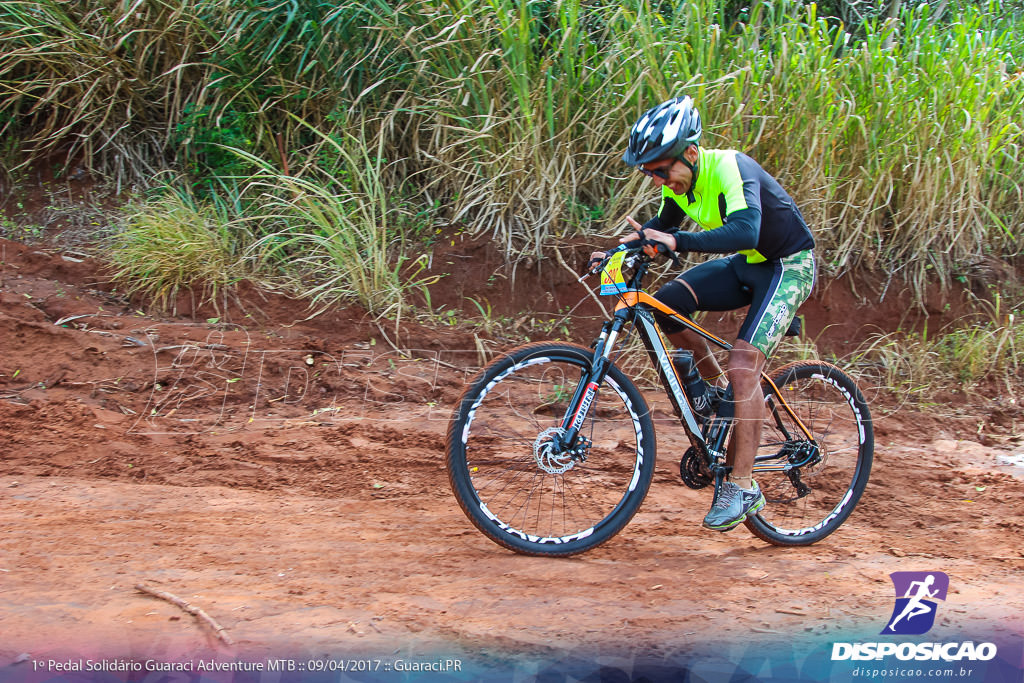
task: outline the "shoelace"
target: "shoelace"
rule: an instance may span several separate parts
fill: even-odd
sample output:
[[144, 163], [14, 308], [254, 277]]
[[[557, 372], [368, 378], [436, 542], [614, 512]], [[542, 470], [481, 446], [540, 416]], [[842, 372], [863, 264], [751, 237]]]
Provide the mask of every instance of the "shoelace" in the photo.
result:
[[738, 486], [729, 482], [724, 482], [718, 498], [715, 504], [715, 507], [724, 508], [732, 504], [740, 490]]

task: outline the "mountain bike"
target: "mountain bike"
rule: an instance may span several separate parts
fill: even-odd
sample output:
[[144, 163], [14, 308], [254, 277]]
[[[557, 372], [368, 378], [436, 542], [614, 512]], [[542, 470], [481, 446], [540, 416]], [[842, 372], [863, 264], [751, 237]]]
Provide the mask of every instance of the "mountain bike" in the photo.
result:
[[[656, 440], [651, 410], [635, 382], [616, 363], [629, 333], [638, 335], [690, 445], [679, 464], [681, 481], [691, 488], [719, 487], [728, 471], [725, 456], [733, 420], [732, 389], [728, 387], [716, 411], [705, 420], [694, 408], [674, 365], [656, 314], [680, 323], [724, 351], [731, 345], [646, 293], [642, 284], [654, 259], [644, 252], [642, 239], [613, 248], [589, 274], [601, 273], [601, 294], [615, 297], [615, 309], [591, 347], [570, 343], [537, 342], [520, 346], [489, 363], [468, 383], [451, 416], [446, 439], [446, 464], [450, 483], [461, 508], [480, 531], [498, 544], [521, 554], [564, 557], [590, 550], [617, 535], [636, 513], [649, 490], [655, 466]], [[855, 508], [868, 481], [873, 455], [873, 430], [869, 408], [858, 386], [837, 366], [816, 360], [792, 362], [762, 376], [765, 416], [753, 473], [768, 503], [744, 522], [752, 533], [770, 544], [802, 547], [819, 541], [839, 528]]]

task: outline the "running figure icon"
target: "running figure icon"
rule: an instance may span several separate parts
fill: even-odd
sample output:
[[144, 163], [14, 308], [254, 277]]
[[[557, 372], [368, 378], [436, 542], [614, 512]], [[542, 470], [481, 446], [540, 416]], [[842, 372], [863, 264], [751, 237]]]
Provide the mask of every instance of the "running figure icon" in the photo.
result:
[[[939, 593], [938, 588], [934, 591], [929, 590], [935, 581], [934, 575], [929, 574], [925, 580], [912, 582], [905, 597], [910, 599], [902, 612], [889, 624], [888, 629], [895, 631], [895, 625], [905, 617], [908, 621], [915, 617], [932, 612], [935, 608], [935, 603], [924, 603], [922, 598], [933, 597]], [[916, 595], [909, 594], [916, 588]]]
[[941, 572], [896, 572], [891, 575], [896, 591], [896, 602], [891, 619], [882, 634], [923, 634], [933, 626], [937, 609], [937, 600], [945, 600], [949, 582], [948, 576]]

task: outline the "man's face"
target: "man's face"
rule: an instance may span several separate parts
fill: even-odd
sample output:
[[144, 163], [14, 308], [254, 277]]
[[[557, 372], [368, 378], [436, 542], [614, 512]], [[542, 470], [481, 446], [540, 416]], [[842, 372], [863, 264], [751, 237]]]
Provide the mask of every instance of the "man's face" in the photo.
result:
[[[692, 179], [692, 173], [689, 168], [674, 157], [659, 160], [640, 166], [641, 171], [648, 175], [655, 184], [659, 186], [667, 185], [675, 194], [680, 195], [685, 194], [691, 187]], [[692, 164], [696, 159], [696, 147], [691, 146], [683, 153]]]

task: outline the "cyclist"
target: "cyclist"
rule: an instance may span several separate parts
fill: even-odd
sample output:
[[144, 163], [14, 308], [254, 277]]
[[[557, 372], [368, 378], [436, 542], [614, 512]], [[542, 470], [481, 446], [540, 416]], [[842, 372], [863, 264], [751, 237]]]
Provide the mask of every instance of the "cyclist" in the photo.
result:
[[[750, 307], [729, 357], [727, 374], [722, 371], [704, 339], [667, 320], [664, 328], [674, 346], [693, 349], [701, 374], [712, 381], [725, 374], [733, 386], [735, 424], [726, 462], [731, 468], [702, 524], [710, 529], [728, 531], [765, 506], [765, 498], [751, 476], [763, 418], [763, 398], [759, 380], [767, 358], [775, 349], [815, 284], [814, 238], [795, 203], [777, 181], [748, 156], [738, 151], [705, 149], [698, 145], [702, 129], [700, 117], [689, 95], [670, 100], [646, 112], [633, 126], [623, 161], [649, 176], [662, 190], [662, 201], [657, 215], [642, 225], [629, 216], [628, 223], [648, 240], [659, 242], [678, 253], [699, 252], [732, 255], [710, 260], [687, 270], [658, 290], [654, 297], [688, 317], [696, 311], [726, 311]], [[677, 229], [686, 215], [704, 231], [688, 232]], [[632, 232], [620, 242], [635, 240], [638, 232]]]

